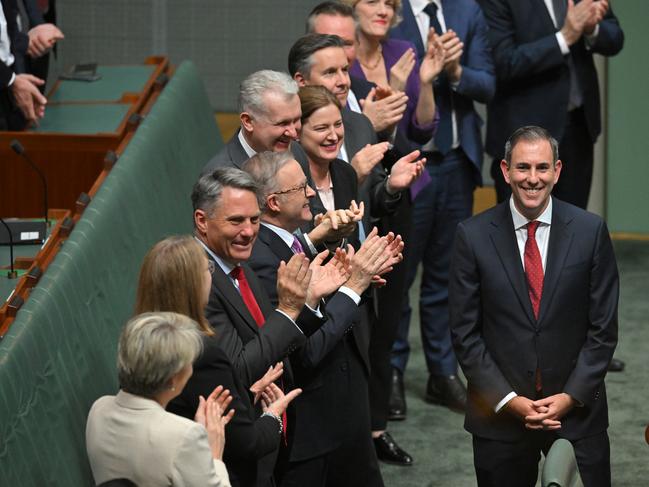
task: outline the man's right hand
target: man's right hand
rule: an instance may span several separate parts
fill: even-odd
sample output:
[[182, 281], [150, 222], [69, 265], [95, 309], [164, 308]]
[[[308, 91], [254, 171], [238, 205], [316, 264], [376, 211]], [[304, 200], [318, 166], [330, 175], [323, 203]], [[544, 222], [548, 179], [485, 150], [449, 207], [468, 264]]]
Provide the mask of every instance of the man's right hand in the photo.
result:
[[403, 92], [391, 92], [387, 97], [379, 98], [377, 95], [377, 88], [373, 87], [370, 91], [365, 99], [359, 100], [364, 116], [365, 114], [372, 124], [374, 129], [378, 133], [392, 130], [402, 118], [407, 106], [408, 96]]
[[309, 261], [302, 253], [293, 255], [288, 264], [282, 261], [278, 269], [277, 276], [278, 309], [295, 321], [299, 315], [305, 303], [312, 272], [309, 267]]
[[27, 51], [28, 55], [33, 58], [37, 58], [42, 56], [51, 50], [58, 40], [62, 40], [64, 36], [61, 30], [53, 24], [49, 23], [44, 23], [36, 26], [29, 30], [28, 34], [29, 40], [29, 45]]
[[593, 0], [583, 0], [576, 5], [573, 0], [568, 0], [566, 15], [563, 27], [561, 28], [561, 32], [568, 46], [575, 44], [581, 37], [587, 25], [592, 22], [594, 17], [599, 10], [595, 8]]
[[43, 85], [44, 81], [30, 74], [17, 74], [11, 88], [16, 104], [21, 111], [28, 122], [33, 123], [37, 123], [44, 115], [45, 106], [48, 100], [40, 93], [38, 87]]
[[351, 257], [351, 274], [345, 286], [353, 290], [356, 294], [360, 295], [365, 291], [372, 281], [373, 276], [377, 274], [385, 265], [391, 255], [390, 246], [390, 242], [384, 237], [379, 237], [376, 227], [369, 234], [357, 252], [355, 254], [350, 244], [347, 252]]

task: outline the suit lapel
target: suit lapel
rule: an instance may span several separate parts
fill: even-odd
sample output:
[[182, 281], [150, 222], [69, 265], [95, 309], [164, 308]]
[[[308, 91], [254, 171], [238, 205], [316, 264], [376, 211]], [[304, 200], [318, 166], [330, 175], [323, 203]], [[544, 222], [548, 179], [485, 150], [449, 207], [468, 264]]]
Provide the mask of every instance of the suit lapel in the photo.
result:
[[232, 161], [234, 166], [240, 169], [242, 164], [249, 158], [243, 147], [238, 139], [239, 130], [227, 144], [227, 149], [229, 156]]
[[282, 238], [270, 229], [262, 225], [261, 224], [258, 239], [260, 240], [270, 248], [273, 253], [277, 256], [279, 260], [283, 260], [286, 262], [292, 258], [293, 252], [286, 244]]
[[569, 230], [568, 225], [570, 222], [563, 213], [561, 203], [557, 200], [553, 199], [552, 223], [550, 231], [550, 239], [548, 245], [548, 250], [542, 295], [539, 314], [539, 322], [543, 319], [550, 305], [560, 277], [567, 256], [573, 239], [573, 234]]
[[[539, 19], [543, 19], [546, 24], [546, 29], [549, 29], [553, 31], [557, 29], [555, 26], [549, 11], [546, 5], [544, 0], [532, 0], [535, 5], [534, 9], [539, 13]], [[577, 0], [575, 3], [579, 2]]]
[[[215, 269], [212, 278], [212, 286], [216, 288], [219, 294], [223, 296], [224, 300], [243, 320], [251, 329], [257, 332], [258, 328], [255, 321], [244, 302], [240, 294], [228, 276], [223, 271], [219, 265], [215, 262]], [[211, 258], [208, 253], [208, 258]], [[263, 307], [261, 312], [264, 312]]]
[[510, 282], [525, 313], [532, 324], [536, 323], [528, 293], [528, 287], [520, 257], [520, 252], [517, 243], [512, 219], [508, 201], [501, 203], [499, 209], [492, 223], [494, 228], [490, 233], [490, 237]]
[[353, 112], [347, 108], [342, 108], [342, 116], [345, 136], [344, 141], [345, 147], [347, 154], [350, 159], [364, 146], [366, 141], [359, 140], [357, 130], [353, 118], [354, 117]]

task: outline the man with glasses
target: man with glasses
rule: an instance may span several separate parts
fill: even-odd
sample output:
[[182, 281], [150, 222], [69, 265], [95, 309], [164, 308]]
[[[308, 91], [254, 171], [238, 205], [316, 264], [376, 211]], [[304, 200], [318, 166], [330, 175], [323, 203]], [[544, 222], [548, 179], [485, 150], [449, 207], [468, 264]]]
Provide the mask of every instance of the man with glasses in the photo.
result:
[[[288, 468], [282, 480], [281, 486], [324, 485], [349, 486], [379, 486], [383, 484], [370, 434], [368, 386], [363, 357], [359, 351], [367, 348], [367, 330], [361, 321], [361, 296], [371, 283], [374, 275], [401, 259], [399, 239], [379, 237], [373, 232], [350, 260], [349, 276], [341, 280], [341, 274], [332, 268], [341, 257], [341, 251], [326, 265], [313, 269], [325, 255], [321, 254], [312, 263], [312, 287], [326, 280], [335, 292], [321, 309], [326, 316], [326, 323], [290, 356], [290, 360], [297, 385], [303, 389], [302, 395], [295, 403], [295, 425]], [[302, 250], [293, 232], [312, 219], [308, 201], [315, 196], [300, 165], [287, 153], [263, 152], [248, 160], [242, 167], [257, 181], [263, 194], [261, 226], [249, 263], [262, 282], [271, 300], [276, 299], [275, 288], [278, 264]], [[352, 209], [347, 210], [351, 220], [355, 204], [352, 200]], [[308, 295], [307, 305], [316, 307]], [[363, 218], [361, 211], [356, 220]]]

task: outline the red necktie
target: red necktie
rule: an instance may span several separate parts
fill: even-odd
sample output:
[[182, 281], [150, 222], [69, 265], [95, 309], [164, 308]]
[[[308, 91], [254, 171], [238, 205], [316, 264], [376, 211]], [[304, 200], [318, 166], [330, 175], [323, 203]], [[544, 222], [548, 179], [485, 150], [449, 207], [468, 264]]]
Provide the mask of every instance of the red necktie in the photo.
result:
[[238, 266], [232, 270], [230, 274], [238, 283], [241, 296], [245, 304], [256, 323], [258, 327], [262, 327], [265, 323], [265, 319], [261, 310], [250, 288], [244, 273], [242, 267]]
[[538, 318], [542, 292], [544, 276], [541, 255], [535, 239], [535, 234], [539, 224], [539, 221], [532, 221], [527, 224], [527, 238], [524, 251], [524, 262], [525, 272], [528, 284], [528, 291], [535, 317]]
[[[535, 238], [535, 234], [539, 224], [539, 221], [532, 221], [527, 224], [528, 237], [525, 244], [524, 255], [524, 260], [525, 272], [528, 283], [528, 291], [535, 318], [538, 319], [544, 276], [541, 255]], [[535, 375], [535, 391], [540, 394], [542, 390], [542, 381], [540, 368], [537, 367]]]

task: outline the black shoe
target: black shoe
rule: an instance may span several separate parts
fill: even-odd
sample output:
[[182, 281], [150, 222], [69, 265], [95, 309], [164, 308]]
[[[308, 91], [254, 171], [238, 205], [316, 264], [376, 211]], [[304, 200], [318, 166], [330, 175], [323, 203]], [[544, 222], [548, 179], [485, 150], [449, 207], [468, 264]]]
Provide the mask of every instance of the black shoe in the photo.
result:
[[425, 400], [430, 403], [439, 404], [447, 407], [452, 410], [459, 412], [464, 412], [466, 408], [466, 404], [467, 398], [466, 393], [466, 389], [460, 378], [455, 375], [446, 376], [430, 375], [426, 390]]
[[401, 466], [411, 466], [413, 463], [413, 458], [396, 443], [389, 433], [385, 432], [378, 437], [373, 439], [378, 459], [389, 464]]
[[403, 375], [397, 368], [393, 368], [392, 372], [391, 389], [389, 401], [388, 420], [406, 420], [407, 406], [404, 391]]
[[625, 362], [619, 359], [613, 358], [609, 364], [608, 369], [608, 371], [613, 372], [621, 372], [624, 370], [625, 366]]

